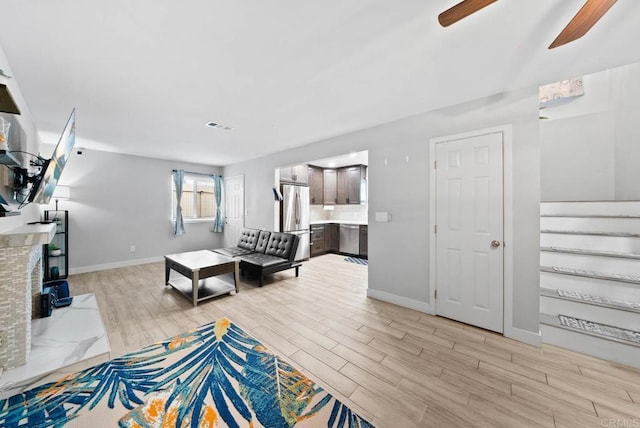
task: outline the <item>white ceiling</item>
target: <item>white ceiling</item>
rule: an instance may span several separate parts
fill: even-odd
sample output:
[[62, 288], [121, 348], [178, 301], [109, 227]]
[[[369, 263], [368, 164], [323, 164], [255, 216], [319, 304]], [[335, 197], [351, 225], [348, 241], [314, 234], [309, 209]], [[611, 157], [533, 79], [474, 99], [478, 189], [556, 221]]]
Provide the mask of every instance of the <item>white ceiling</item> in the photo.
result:
[[[55, 142], [73, 106], [77, 108], [78, 145], [108, 151], [218, 165], [224, 165], [268, 154], [419, 113], [517, 88], [546, 83], [640, 60], [640, 25], [640, 10], [637, 0], [620, 0], [583, 39], [550, 51], [547, 47], [585, 0], [501, 0], [448, 28], [439, 27], [436, 16], [458, 0], [327, 0], [314, 2], [294, 0], [189, 0], [185, 1], [151, 0], [0, 0], [0, 44], [45, 142]], [[211, 120], [233, 128], [230, 132], [203, 126]]]

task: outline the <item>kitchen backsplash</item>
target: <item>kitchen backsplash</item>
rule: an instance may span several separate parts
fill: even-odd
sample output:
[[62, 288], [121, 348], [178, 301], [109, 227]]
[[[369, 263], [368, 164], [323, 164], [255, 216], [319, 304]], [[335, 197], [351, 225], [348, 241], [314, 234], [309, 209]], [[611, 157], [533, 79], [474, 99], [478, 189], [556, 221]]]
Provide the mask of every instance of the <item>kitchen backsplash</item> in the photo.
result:
[[310, 220], [313, 221], [332, 220], [351, 221], [356, 221], [367, 222], [368, 218], [368, 205], [335, 205], [333, 210], [326, 210], [320, 205], [311, 205], [310, 214]]

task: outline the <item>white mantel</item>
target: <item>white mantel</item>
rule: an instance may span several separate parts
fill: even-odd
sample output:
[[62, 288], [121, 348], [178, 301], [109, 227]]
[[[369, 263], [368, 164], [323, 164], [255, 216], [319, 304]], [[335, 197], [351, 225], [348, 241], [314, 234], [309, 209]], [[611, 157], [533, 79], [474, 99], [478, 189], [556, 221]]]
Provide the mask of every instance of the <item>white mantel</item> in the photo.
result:
[[51, 242], [56, 232], [56, 225], [52, 223], [48, 224], [41, 224], [25, 225], [0, 234], [0, 248], [7, 247], [16, 247], [25, 246], [44, 245]]

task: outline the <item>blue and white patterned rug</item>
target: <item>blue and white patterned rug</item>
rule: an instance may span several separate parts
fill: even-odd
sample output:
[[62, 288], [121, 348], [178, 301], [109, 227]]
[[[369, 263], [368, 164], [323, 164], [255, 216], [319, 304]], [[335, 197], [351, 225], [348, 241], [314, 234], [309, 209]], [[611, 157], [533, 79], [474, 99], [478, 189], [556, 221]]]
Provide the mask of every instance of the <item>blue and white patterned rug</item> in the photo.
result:
[[348, 257], [344, 259], [347, 262], [363, 265], [367, 266], [368, 265], [368, 261], [369, 260], [360, 258], [352, 257]]
[[141, 427], [290, 427], [373, 428], [373, 426], [306, 376], [227, 319], [223, 318], [212, 323], [82, 371], [0, 401], [0, 426], [17, 428], [46, 427], [60, 427], [70, 423], [74, 426], [87, 427], [107, 426], [124, 428]]

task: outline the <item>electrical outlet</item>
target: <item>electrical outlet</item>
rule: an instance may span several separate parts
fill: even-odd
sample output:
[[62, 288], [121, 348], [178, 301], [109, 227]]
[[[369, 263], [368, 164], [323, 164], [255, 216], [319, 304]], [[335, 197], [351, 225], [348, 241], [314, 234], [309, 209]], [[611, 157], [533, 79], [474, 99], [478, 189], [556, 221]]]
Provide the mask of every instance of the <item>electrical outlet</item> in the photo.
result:
[[136, 251], [136, 247], [135, 245], [131, 245], [130, 248], [130, 252], [132, 252], [132, 253]]

